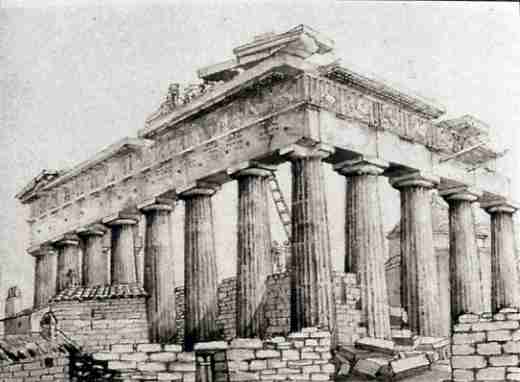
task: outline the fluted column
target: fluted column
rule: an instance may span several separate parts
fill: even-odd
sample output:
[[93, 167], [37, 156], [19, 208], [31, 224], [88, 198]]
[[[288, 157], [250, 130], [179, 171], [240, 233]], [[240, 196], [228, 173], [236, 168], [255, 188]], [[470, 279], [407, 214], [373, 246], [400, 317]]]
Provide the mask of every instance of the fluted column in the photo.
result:
[[472, 204], [481, 196], [481, 192], [468, 187], [452, 187], [440, 191], [440, 195], [449, 203], [450, 246], [449, 244], [450, 258], [451, 309], [452, 321], [456, 319], [463, 313], [481, 313], [483, 301], [481, 288], [480, 265], [477, 243], [474, 217], [472, 210]]
[[81, 270], [80, 269], [80, 253], [79, 238], [75, 235], [67, 235], [54, 244], [59, 248], [58, 263], [57, 288], [59, 292], [69, 287], [80, 285]]
[[265, 281], [268, 274], [272, 271], [271, 256], [271, 238], [269, 222], [268, 187], [268, 176], [272, 174], [271, 169], [258, 166], [235, 171], [232, 176], [237, 179], [238, 187], [237, 272], [236, 321], [237, 337], [258, 337], [262, 336], [263, 322], [262, 300], [265, 292]]
[[450, 321], [449, 310], [443, 313], [439, 293], [439, 285], [437, 265], [433, 239], [432, 206], [432, 188], [439, 183], [439, 178], [434, 176], [417, 172], [390, 179], [391, 185], [400, 191], [401, 205], [401, 262], [404, 306], [407, 310], [409, 327], [415, 333], [426, 336], [449, 336], [449, 326], [442, 323]]
[[382, 174], [388, 163], [375, 158], [359, 158], [338, 164], [334, 167], [339, 173], [347, 177], [346, 210], [346, 256], [345, 267], [346, 272], [357, 272], [360, 283], [362, 310], [367, 323], [368, 335], [377, 338], [391, 338], [390, 320], [388, 299], [384, 265], [386, 259], [382, 215], [379, 199], [378, 176]]
[[83, 284], [90, 287], [100, 285], [106, 285], [110, 284], [110, 276], [108, 270], [108, 256], [104, 253], [103, 244], [103, 238], [106, 232], [106, 228], [102, 224], [97, 224], [77, 232], [84, 239], [83, 265]]
[[322, 145], [312, 148], [300, 146], [293, 146], [288, 153], [291, 162], [292, 174], [292, 245], [291, 268], [291, 331], [299, 331], [302, 327], [317, 326], [333, 330], [335, 326], [335, 317], [331, 271], [330, 237], [329, 236], [327, 210], [322, 159], [332, 153], [333, 149]]
[[112, 247], [111, 254], [111, 280], [112, 284], [122, 284], [137, 283], [134, 241], [134, 232], [133, 227], [137, 222], [137, 218], [129, 216], [119, 215], [102, 220], [104, 223], [111, 227], [111, 243]]
[[141, 207], [141, 211], [145, 214], [146, 222], [144, 261], [144, 286], [149, 296], [147, 300], [147, 313], [150, 331], [150, 341], [160, 343], [168, 343], [174, 341], [176, 332], [174, 262], [172, 229], [171, 222], [171, 212], [173, 211], [174, 201], [164, 200], [159, 199], [150, 204]]
[[481, 205], [491, 215], [491, 307], [493, 312], [496, 312], [502, 308], [507, 307], [520, 307], [520, 283], [518, 271], [518, 261], [516, 251], [513, 216], [518, 207], [509, 201], [503, 200], [494, 200]]
[[218, 283], [217, 274], [212, 197], [216, 191], [215, 187], [205, 186], [198, 186], [185, 191], [179, 195], [185, 202], [185, 258], [184, 262], [185, 274], [184, 280], [185, 288], [185, 348], [191, 350], [195, 342], [214, 339], [217, 335], [218, 296], [217, 291]]
[[48, 246], [44, 246], [31, 253], [35, 258], [34, 290], [34, 307], [40, 307], [48, 303], [50, 299], [56, 295], [57, 291], [57, 251], [52, 247]]

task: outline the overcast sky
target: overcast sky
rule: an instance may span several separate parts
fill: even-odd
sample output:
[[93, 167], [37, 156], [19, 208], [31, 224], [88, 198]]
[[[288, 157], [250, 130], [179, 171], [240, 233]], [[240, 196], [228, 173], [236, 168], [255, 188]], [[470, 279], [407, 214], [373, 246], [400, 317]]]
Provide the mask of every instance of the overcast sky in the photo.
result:
[[[14, 199], [14, 194], [44, 168], [60, 168], [69, 167], [86, 159], [123, 136], [135, 136], [146, 116], [156, 108], [170, 83], [195, 80], [195, 69], [233, 57], [232, 48], [252, 39], [254, 35], [270, 31], [282, 32], [298, 24], [307, 24], [336, 40], [336, 53], [343, 61], [432, 99], [447, 107], [447, 118], [470, 114], [489, 123], [501, 142], [516, 150], [502, 166], [509, 173], [520, 164], [518, 125], [520, 121], [520, 19], [518, 3], [392, 3], [388, 2], [312, 1], [243, 2], [235, 1], [148, 2], [143, 1], [93, 2], [61, 2], [0, 0], [0, 176], [0, 212], [1, 300], [5, 295], [5, 288], [14, 284], [21, 284], [27, 303], [32, 292], [32, 259], [24, 253], [28, 245], [24, 208]], [[234, 188], [230, 183], [216, 200], [220, 234], [232, 231], [235, 217]], [[234, 247], [233, 235], [219, 235], [219, 258], [221, 275], [233, 274], [234, 262], [223, 260]], [[331, 225], [336, 262], [339, 268], [343, 249], [341, 216], [343, 208], [332, 208], [331, 216], [340, 222]], [[385, 229], [389, 229], [398, 219], [398, 194], [388, 187], [382, 190], [390, 202], [385, 203]], [[328, 181], [329, 194], [342, 194], [335, 191], [343, 185], [341, 178], [330, 175]], [[520, 200], [520, 178], [513, 185]]]

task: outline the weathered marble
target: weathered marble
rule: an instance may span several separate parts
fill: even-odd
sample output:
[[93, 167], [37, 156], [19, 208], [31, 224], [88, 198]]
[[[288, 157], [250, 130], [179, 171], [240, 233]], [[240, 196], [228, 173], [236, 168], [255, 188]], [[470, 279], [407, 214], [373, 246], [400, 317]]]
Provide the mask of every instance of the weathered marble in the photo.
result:
[[106, 285], [110, 284], [110, 277], [108, 263], [108, 256], [104, 253], [103, 242], [106, 228], [98, 223], [97, 225], [92, 226], [78, 232], [78, 235], [82, 238], [84, 243], [83, 258], [83, 284], [87, 286]]
[[491, 307], [493, 312], [498, 312], [501, 308], [510, 307], [520, 308], [520, 282], [518, 270], [518, 260], [516, 252], [514, 229], [513, 215], [519, 207], [505, 200], [497, 200], [482, 205], [491, 217]]
[[445, 333], [441, 317], [438, 272], [433, 240], [432, 201], [431, 190], [439, 182], [439, 178], [432, 175], [419, 173], [413, 173], [391, 178], [390, 183], [400, 191], [401, 205], [401, 257], [402, 296], [403, 306], [407, 309], [409, 329], [422, 336], [448, 336], [449, 332]]
[[217, 289], [218, 281], [216, 258], [213, 206], [212, 197], [216, 191], [216, 187], [206, 186], [192, 188], [178, 195], [185, 201], [185, 219], [184, 232], [185, 242], [184, 259], [185, 311], [185, 337], [184, 344], [186, 349], [191, 350], [195, 342], [213, 340], [217, 335], [218, 298]]
[[269, 222], [268, 186], [268, 177], [273, 173], [268, 169], [257, 166], [237, 171], [231, 175], [237, 179], [238, 189], [237, 257], [237, 288], [236, 307], [237, 336], [242, 338], [253, 337], [258, 337], [262, 336], [263, 320], [262, 302], [265, 291], [265, 283], [267, 275], [272, 273], [271, 250], [271, 236]]
[[136, 283], [137, 279], [136, 272], [135, 251], [134, 244], [134, 232], [133, 227], [137, 222], [138, 219], [124, 216], [118, 216], [114, 219], [110, 218], [103, 222], [111, 227], [111, 243], [112, 247], [111, 254], [111, 280], [112, 284], [125, 284]]
[[50, 299], [56, 295], [57, 291], [57, 251], [53, 248], [49, 246], [43, 246], [36, 251], [31, 253], [35, 258], [34, 288], [34, 306], [39, 307], [48, 303]]
[[150, 342], [169, 343], [174, 342], [176, 333], [175, 293], [173, 240], [171, 222], [171, 213], [173, 209], [173, 204], [159, 200], [155, 203], [141, 208], [146, 217], [146, 238], [144, 260], [144, 287], [149, 296], [147, 300], [147, 313], [149, 326]]
[[81, 284], [81, 276], [80, 261], [81, 249], [79, 245], [79, 238], [74, 235], [67, 235], [55, 244], [58, 249], [59, 249], [58, 262], [57, 288], [59, 292], [71, 286], [76, 286]]
[[333, 291], [331, 280], [331, 260], [327, 210], [322, 159], [332, 152], [331, 147], [321, 146], [310, 148], [299, 146], [292, 146], [288, 152], [292, 167], [292, 234], [291, 283], [291, 331], [297, 331], [304, 327], [317, 326], [334, 329], [334, 318]]
[[450, 239], [450, 265], [451, 301], [452, 319], [456, 320], [462, 313], [479, 313], [486, 309], [483, 305], [481, 285], [481, 270], [476, 238], [474, 215], [472, 211], [472, 203], [478, 200], [481, 195], [480, 191], [467, 187], [452, 187], [440, 191], [440, 195], [449, 203]]
[[379, 198], [378, 176], [382, 174], [388, 163], [375, 158], [360, 158], [340, 163], [334, 169], [347, 177], [346, 210], [346, 252], [345, 271], [357, 273], [360, 282], [362, 309], [367, 323], [368, 335], [377, 338], [391, 338], [390, 320], [388, 299], [384, 265], [386, 258], [381, 209]]

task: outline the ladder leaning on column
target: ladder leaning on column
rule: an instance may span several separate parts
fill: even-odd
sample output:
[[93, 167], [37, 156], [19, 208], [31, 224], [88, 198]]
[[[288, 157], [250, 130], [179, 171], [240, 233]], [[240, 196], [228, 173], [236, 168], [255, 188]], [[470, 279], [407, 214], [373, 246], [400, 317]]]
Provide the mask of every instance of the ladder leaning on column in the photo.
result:
[[272, 197], [279, 217], [283, 227], [288, 239], [289, 243], [291, 242], [291, 215], [290, 211], [281, 191], [280, 186], [275, 174], [273, 174], [268, 178], [269, 180], [270, 188]]

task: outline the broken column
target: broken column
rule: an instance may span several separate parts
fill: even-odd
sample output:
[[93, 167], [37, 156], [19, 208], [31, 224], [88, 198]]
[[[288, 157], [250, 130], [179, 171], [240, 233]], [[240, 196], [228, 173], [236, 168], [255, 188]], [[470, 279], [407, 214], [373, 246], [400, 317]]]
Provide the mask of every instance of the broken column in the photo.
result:
[[103, 220], [104, 223], [111, 227], [111, 243], [112, 247], [111, 254], [111, 280], [112, 284], [123, 284], [136, 283], [137, 279], [136, 272], [136, 268], [134, 244], [134, 233], [133, 226], [137, 224], [138, 220], [136, 216], [124, 214], [117, 214]]
[[329, 236], [327, 210], [322, 159], [328, 156], [333, 152], [332, 148], [322, 145], [318, 145], [312, 148], [295, 145], [284, 151], [289, 155], [292, 171], [292, 245], [291, 268], [291, 331], [299, 331], [304, 327], [317, 326], [334, 330], [334, 320], [333, 291], [331, 277], [330, 236]]
[[509, 307], [520, 308], [520, 300], [519, 279], [514, 231], [513, 215], [519, 207], [510, 202], [505, 200], [493, 200], [481, 205], [491, 215], [491, 307], [493, 312], [496, 312], [503, 308]]
[[18, 286], [13, 286], [8, 289], [8, 292], [5, 305], [5, 316], [8, 317], [14, 316], [22, 310], [22, 300], [21, 291]]
[[80, 253], [79, 238], [75, 235], [66, 235], [54, 244], [59, 249], [58, 262], [58, 273], [57, 288], [59, 292], [69, 287], [80, 285]]
[[263, 326], [261, 305], [265, 290], [265, 279], [272, 269], [271, 258], [271, 238], [269, 222], [268, 187], [268, 178], [272, 173], [272, 169], [258, 165], [236, 171], [232, 170], [232, 175], [238, 182], [237, 263], [236, 332], [238, 337], [260, 337]]
[[185, 339], [184, 343], [187, 350], [191, 350], [195, 342], [213, 340], [217, 335], [218, 296], [217, 291], [218, 282], [217, 277], [216, 254], [214, 230], [214, 222], [212, 198], [218, 187], [206, 185], [198, 185], [183, 192], [178, 196], [185, 201], [185, 242], [184, 261], [185, 275], [184, 279], [185, 291]]
[[401, 241], [401, 268], [403, 304], [408, 314], [408, 322], [410, 330], [420, 335], [427, 336], [448, 336], [450, 333], [444, 333], [441, 317], [437, 264], [433, 241], [432, 200], [431, 189], [439, 182], [439, 178], [432, 175], [418, 172], [391, 178], [391, 185], [400, 191], [401, 203], [401, 227], [400, 231]]
[[106, 285], [110, 284], [110, 278], [108, 264], [108, 257], [104, 251], [103, 244], [104, 236], [107, 230], [102, 224], [97, 224], [77, 232], [84, 239], [83, 265], [83, 284], [88, 287], [100, 285]]
[[52, 246], [43, 246], [30, 253], [35, 257], [34, 292], [34, 307], [40, 307], [48, 303], [50, 299], [56, 295], [57, 289], [57, 252]]
[[440, 191], [440, 195], [444, 198], [449, 205], [450, 268], [451, 300], [451, 310], [452, 320], [456, 320], [462, 313], [481, 313], [483, 300], [481, 288], [480, 265], [476, 236], [474, 216], [472, 210], [472, 205], [481, 195], [480, 191], [464, 186], [447, 188]]
[[391, 333], [388, 298], [384, 266], [386, 259], [382, 217], [379, 197], [378, 176], [383, 173], [388, 164], [380, 159], [363, 157], [343, 162], [335, 166], [335, 170], [347, 177], [346, 208], [346, 258], [345, 271], [357, 273], [360, 284], [361, 294], [362, 310], [367, 323], [368, 335], [372, 337], [383, 338], [391, 338]]
[[150, 203], [140, 206], [141, 211], [146, 215], [146, 238], [144, 256], [144, 287], [149, 296], [147, 300], [147, 313], [150, 330], [150, 341], [161, 343], [173, 342], [176, 333], [174, 264], [173, 243], [171, 220], [171, 215], [174, 205], [174, 200], [157, 199]]

